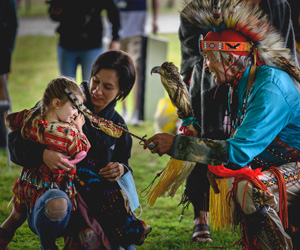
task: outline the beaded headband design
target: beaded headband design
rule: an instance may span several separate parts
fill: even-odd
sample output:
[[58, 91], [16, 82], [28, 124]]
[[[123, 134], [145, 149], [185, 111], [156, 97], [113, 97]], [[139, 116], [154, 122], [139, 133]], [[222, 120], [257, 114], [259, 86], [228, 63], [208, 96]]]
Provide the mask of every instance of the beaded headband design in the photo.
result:
[[208, 41], [200, 40], [200, 47], [202, 51], [207, 51], [212, 50], [212, 51], [216, 50], [221, 51], [229, 51], [227, 52], [236, 51], [240, 51], [238, 52], [247, 51], [251, 51], [252, 49], [252, 45], [248, 42], [231, 42], [213, 41]]

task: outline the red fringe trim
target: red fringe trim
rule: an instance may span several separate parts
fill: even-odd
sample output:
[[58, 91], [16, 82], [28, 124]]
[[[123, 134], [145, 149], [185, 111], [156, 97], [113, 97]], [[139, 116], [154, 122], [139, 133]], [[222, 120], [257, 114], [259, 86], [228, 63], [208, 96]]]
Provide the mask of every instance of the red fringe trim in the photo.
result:
[[[262, 175], [261, 168], [255, 169], [248, 168], [244, 168], [237, 170], [233, 170], [226, 168], [223, 164], [215, 166], [207, 165], [209, 170], [216, 175], [224, 178], [235, 177], [235, 180], [233, 184], [233, 188], [231, 191], [231, 198], [235, 197], [233, 193], [236, 193], [237, 185], [238, 181], [247, 180], [257, 187], [261, 189], [267, 193], [270, 194], [269, 190], [267, 188], [261, 180], [259, 180], [258, 176]], [[273, 173], [276, 177], [278, 182], [279, 196], [279, 216], [285, 229], [289, 228], [288, 216], [287, 197], [285, 181], [281, 173], [277, 167], [271, 167], [268, 171]], [[249, 250], [250, 243], [246, 233], [244, 241], [245, 248]], [[258, 247], [258, 242], [252, 242], [252, 247]]]
[[255, 169], [254, 170], [250, 168], [245, 167], [238, 170], [232, 170], [227, 168], [222, 164], [223, 165], [218, 165], [212, 166], [214, 165], [208, 165], [208, 169], [213, 173], [216, 175], [224, 178], [235, 177], [236, 181], [248, 180], [249, 181], [254, 185], [269, 194], [270, 194], [269, 190], [267, 188], [263, 183], [257, 176], [262, 175], [261, 168]]
[[[36, 186], [35, 186], [31, 183], [25, 182], [27, 181], [23, 181], [19, 184], [20, 180], [18, 178], [15, 183], [15, 185], [13, 189], [13, 193], [15, 202], [19, 204], [28, 204], [29, 202], [30, 208], [34, 207], [39, 197], [47, 191], [51, 189], [52, 188], [44, 187], [41, 189], [37, 190]], [[72, 186], [69, 186], [71, 193], [68, 193], [68, 196], [71, 202], [72, 206], [72, 210], [75, 210], [74, 201], [75, 203], [75, 194]]]
[[274, 173], [277, 179], [278, 188], [279, 192], [279, 216], [285, 229], [289, 228], [288, 215], [287, 196], [285, 181], [281, 173], [277, 167], [270, 167], [269, 171]]

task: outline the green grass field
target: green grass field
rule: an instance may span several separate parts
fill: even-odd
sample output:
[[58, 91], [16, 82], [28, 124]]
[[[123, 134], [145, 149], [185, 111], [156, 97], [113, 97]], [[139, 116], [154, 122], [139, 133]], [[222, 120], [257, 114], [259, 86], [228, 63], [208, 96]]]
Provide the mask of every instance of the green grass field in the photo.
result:
[[[56, 54], [56, 37], [29, 36], [27, 37], [17, 38], [15, 50], [13, 56], [12, 67], [13, 71], [9, 78], [9, 90], [12, 101], [12, 107], [13, 111], [18, 111], [22, 109], [32, 107], [41, 97], [44, 89], [46, 85], [51, 79], [59, 76]], [[151, 225], [153, 229], [152, 233], [147, 239], [143, 246], [137, 247], [137, 249], [157, 249], [161, 250], [168, 249], [199, 249], [201, 246], [192, 242], [193, 218], [193, 212], [192, 207], [186, 210], [182, 221], [178, 222], [182, 207], [177, 207], [184, 188], [180, 188], [174, 198], [159, 198], [153, 208], [148, 207], [146, 200], [140, 197], [140, 201], [143, 207], [141, 218]], [[138, 144], [138, 140], [133, 139], [133, 145], [132, 156], [130, 163], [133, 169], [138, 192], [146, 188], [153, 179], [157, 173], [161, 171], [169, 160], [167, 156], [160, 157], [152, 154], [148, 151], [143, 150], [142, 146]], [[13, 164], [11, 169], [7, 165], [6, 153], [0, 150], [0, 223], [2, 223], [10, 213], [12, 205], [8, 206], [11, 196], [11, 189], [20, 171], [21, 167]], [[35, 250], [39, 249], [39, 241], [36, 235], [31, 232], [26, 223], [17, 231], [16, 235], [10, 245], [10, 250]], [[231, 230], [227, 232], [217, 231], [212, 231], [212, 235], [214, 242], [210, 244], [200, 245], [209, 247], [216, 246], [223, 247], [230, 246], [239, 239], [239, 234]], [[169, 40], [168, 53], [168, 60], [174, 62], [178, 67], [180, 64], [180, 47], [177, 34], [162, 35]], [[128, 126], [130, 130], [140, 136], [146, 135], [149, 137], [154, 134], [153, 121], [146, 121], [141, 127], [134, 127]], [[63, 246], [63, 239], [58, 239], [57, 243], [61, 250]], [[239, 249], [237, 246], [230, 249]], [[129, 95], [129, 101], [133, 98]]]

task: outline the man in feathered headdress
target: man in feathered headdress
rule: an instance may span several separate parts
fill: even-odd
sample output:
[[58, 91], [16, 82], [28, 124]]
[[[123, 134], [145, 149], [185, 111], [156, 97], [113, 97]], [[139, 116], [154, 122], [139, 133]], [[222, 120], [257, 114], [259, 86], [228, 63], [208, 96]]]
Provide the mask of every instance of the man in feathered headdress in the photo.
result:
[[[179, 37], [181, 45], [181, 63], [180, 72], [185, 82], [189, 89], [194, 116], [200, 124], [198, 131], [198, 137], [204, 138], [224, 140], [229, 138], [230, 134], [230, 121], [228, 109], [228, 86], [224, 84], [222, 85], [216, 85], [210, 72], [203, 69], [203, 56], [199, 53], [198, 40], [200, 34], [206, 35], [208, 31], [191, 23], [181, 15], [180, 18]], [[191, 202], [194, 212], [194, 225], [193, 240], [199, 242], [204, 242], [211, 241], [208, 224], [209, 198], [210, 200], [209, 189], [202, 177], [205, 176], [201, 164], [197, 164], [186, 180], [185, 190], [180, 203], [183, 205], [183, 211]], [[266, 13], [271, 24], [278, 29], [284, 38], [284, 46], [290, 48], [292, 54], [296, 59], [295, 39], [290, 6], [286, 0], [243, 0], [253, 4], [259, 4], [259, 7]]]
[[144, 147], [149, 148], [154, 153], [171, 155], [175, 159], [208, 164], [208, 169], [216, 175], [222, 177], [235, 177], [232, 193], [232, 198], [235, 203], [236, 211], [243, 226], [243, 242], [245, 247], [249, 249], [256, 247], [264, 249], [292, 249], [292, 242], [290, 236], [284, 231], [290, 227], [287, 211], [287, 205], [298, 199], [300, 194], [299, 171], [297, 163], [300, 159], [300, 94], [297, 88], [300, 77], [299, 69], [294, 66], [293, 58], [288, 50], [284, 49], [282, 39], [278, 32], [268, 23], [267, 18], [259, 9], [238, 0], [224, 0], [220, 5], [214, 5], [213, 0], [196, 0], [187, 5], [181, 14], [192, 23], [204, 29], [211, 30], [200, 42], [201, 50], [205, 59], [205, 67], [210, 71], [217, 85], [226, 84], [230, 85], [229, 100], [230, 114], [232, 122], [231, 139], [221, 141], [202, 139], [188, 136], [165, 134], [158, 134], [147, 140]]

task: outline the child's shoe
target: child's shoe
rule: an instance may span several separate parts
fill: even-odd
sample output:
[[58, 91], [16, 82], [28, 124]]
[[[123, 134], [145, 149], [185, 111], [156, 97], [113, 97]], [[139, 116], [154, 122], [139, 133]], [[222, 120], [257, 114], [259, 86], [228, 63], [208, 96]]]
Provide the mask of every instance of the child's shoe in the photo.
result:
[[81, 242], [79, 238], [75, 237], [65, 237], [65, 244], [63, 250], [70, 250], [68, 249], [77, 250], [85, 250], [85, 249], [81, 244]]
[[123, 108], [122, 116], [125, 122], [128, 123], [130, 121], [130, 117], [129, 113], [127, 109]]
[[142, 220], [140, 220], [143, 226], [144, 230], [144, 231], [139, 241], [140, 242], [138, 242], [134, 245], [138, 245], [139, 246], [143, 244], [145, 240], [151, 232], [152, 230], [151, 226], [147, 224]]
[[79, 234], [79, 238], [82, 246], [83, 245], [85, 248], [83, 249], [95, 250], [93, 249], [100, 249], [101, 245], [99, 238], [95, 232], [90, 228], [84, 228], [86, 229], [82, 229]]
[[133, 113], [132, 118], [130, 124], [133, 126], [141, 126], [143, 122], [141, 122], [143, 121], [139, 119], [139, 112], [138, 110], [134, 110]]

